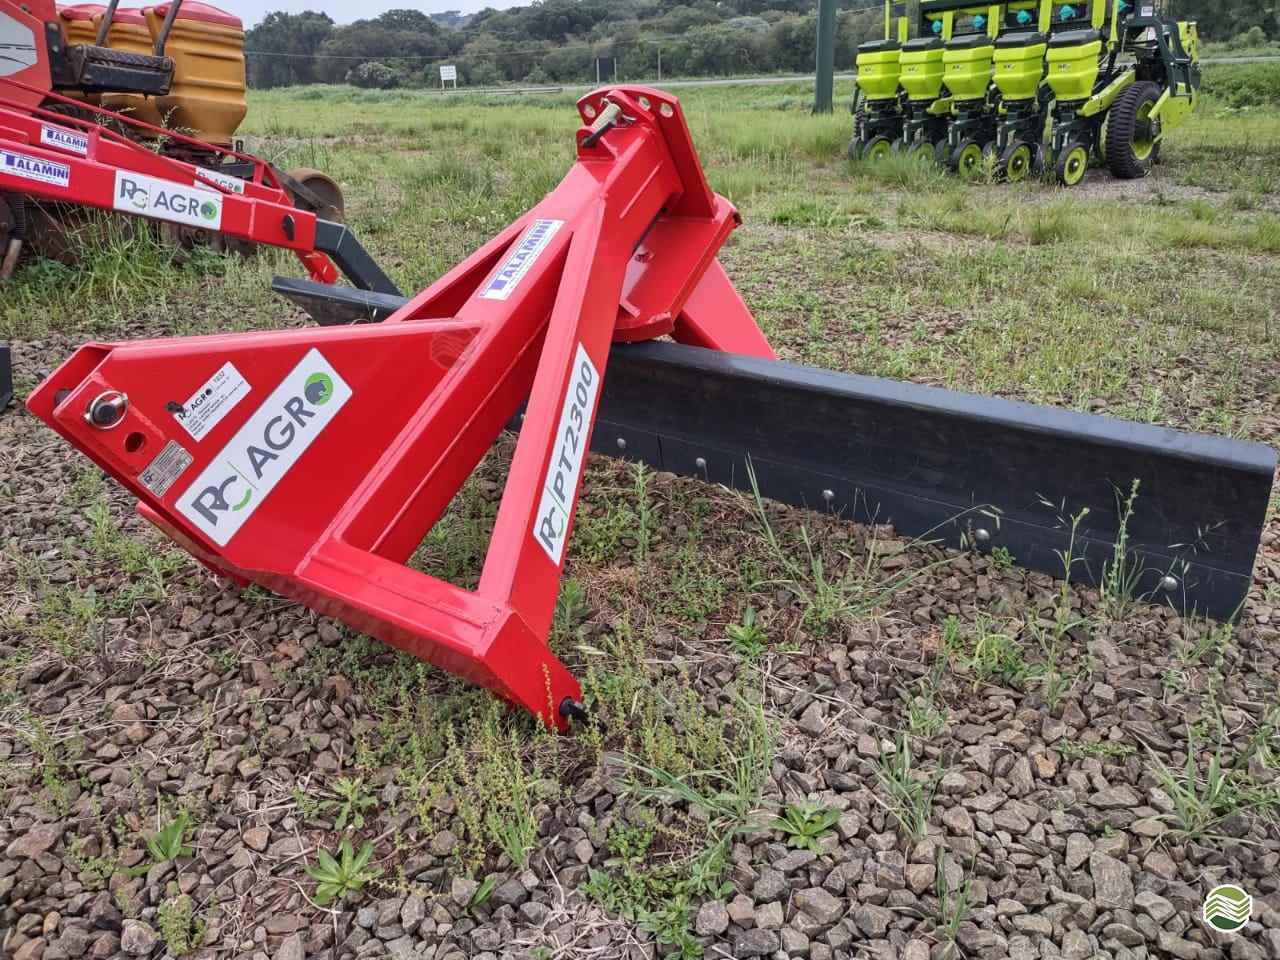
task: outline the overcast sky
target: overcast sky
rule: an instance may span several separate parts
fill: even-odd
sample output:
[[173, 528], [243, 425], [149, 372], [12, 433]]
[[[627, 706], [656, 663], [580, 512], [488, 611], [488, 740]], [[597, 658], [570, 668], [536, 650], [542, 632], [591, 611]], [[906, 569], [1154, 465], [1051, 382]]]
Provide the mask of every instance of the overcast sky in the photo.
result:
[[357, 19], [374, 17], [390, 9], [417, 9], [429, 13], [457, 10], [469, 13], [488, 7], [501, 9], [527, 4], [528, 0], [440, 0], [436, 2], [414, 2], [407, 0], [392, 2], [385, 0], [364, 0], [356, 4], [347, 0], [270, 0], [263, 2], [256, 0], [212, 0], [213, 5], [232, 12], [241, 17], [247, 26], [257, 25], [269, 12], [284, 11], [294, 13], [310, 10], [325, 11], [336, 23], [347, 23]]

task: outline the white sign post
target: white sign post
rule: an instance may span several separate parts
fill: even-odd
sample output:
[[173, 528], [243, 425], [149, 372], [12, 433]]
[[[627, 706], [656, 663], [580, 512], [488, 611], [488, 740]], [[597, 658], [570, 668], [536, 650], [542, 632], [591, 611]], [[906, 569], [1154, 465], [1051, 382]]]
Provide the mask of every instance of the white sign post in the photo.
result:
[[448, 82], [452, 82], [455, 90], [457, 87], [457, 70], [456, 65], [440, 65], [440, 72], [442, 89], [446, 88]]

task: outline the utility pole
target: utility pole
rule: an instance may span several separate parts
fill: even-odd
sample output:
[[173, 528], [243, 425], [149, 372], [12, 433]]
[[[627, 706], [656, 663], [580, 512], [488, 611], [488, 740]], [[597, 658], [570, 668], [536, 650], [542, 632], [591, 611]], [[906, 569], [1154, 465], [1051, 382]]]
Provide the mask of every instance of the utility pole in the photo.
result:
[[819, 0], [819, 7], [817, 33], [815, 102], [813, 110], [814, 114], [831, 114], [834, 109], [834, 64], [837, 18], [836, 14], [837, 0]]

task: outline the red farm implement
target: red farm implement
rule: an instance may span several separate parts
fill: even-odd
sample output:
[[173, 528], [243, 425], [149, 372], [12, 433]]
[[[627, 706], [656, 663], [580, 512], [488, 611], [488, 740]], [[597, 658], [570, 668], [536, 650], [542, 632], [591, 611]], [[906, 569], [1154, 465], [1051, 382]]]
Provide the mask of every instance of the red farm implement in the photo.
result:
[[[84, 23], [77, 19], [89, 5], [59, 11], [51, 0], [0, 1], [0, 284], [9, 278], [25, 248], [64, 260], [68, 257], [67, 229], [85, 209], [151, 220], [177, 242], [276, 246], [296, 252], [312, 282], [335, 284], [343, 274], [358, 289], [394, 295], [399, 292], [340, 221], [343, 200], [336, 184], [315, 170], [282, 173], [264, 161], [233, 149], [230, 133], [243, 115], [243, 105], [221, 129], [216, 143], [103, 107], [104, 101], [142, 104], [144, 115], [158, 114], [156, 102], [173, 103], [174, 110], [218, 125], [220, 106], [180, 93], [194, 87], [164, 52], [169, 35], [201, 38], [197, 26], [243, 40], [238, 29], [184, 18], [205, 17], [239, 22], [204, 4], [175, 2], [160, 8], [154, 54], [102, 46], [116, 26], [144, 29], [134, 24], [113, 24], [117, 3], [97, 9], [97, 43], [67, 41]], [[7, 347], [0, 352], [0, 409], [11, 393]], [[206, 83], [202, 89], [238, 89], [233, 65], [229, 82]], [[121, 19], [143, 20], [139, 11], [119, 11]], [[224, 52], [210, 61], [235, 64]]]
[[[1006, 548], [1027, 566], [1052, 570], [1066, 542], [1096, 578], [1123, 521], [1132, 549], [1144, 552], [1138, 592], [1185, 608], [1229, 616], [1247, 592], [1276, 461], [1265, 447], [779, 363], [716, 258], [739, 219], [731, 204], [709, 190], [677, 100], [657, 90], [624, 86], [598, 91], [581, 100], [576, 165], [540, 204], [414, 299], [294, 282], [289, 295], [325, 310], [382, 322], [286, 331], [84, 346], [29, 397], [29, 409], [139, 497], [141, 513], [221, 575], [272, 589], [479, 684], [560, 728], [581, 715], [582, 690], [546, 644], [588, 449], [644, 460], [666, 470], [740, 487], [752, 476], [766, 496], [978, 550]], [[520, 433], [477, 590], [465, 590], [404, 566], [490, 446], [523, 409]], [[1120, 519], [1109, 504], [1136, 479], [1151, 493], [1150, 514]], [[1060, 520], [1085, 504], [1095, 511], [1081, 529], [1066, 529]]]
[[[29, 399], [30, 408], [139, 496], [144, 514], [218, 572], [289, 595], [506, 697], [553, 724], [563, 724], [580, 702], [580, 687], [546, 646], [584, 464], [612, 343], [668, 336], [689, 343], [772, 358], [771, 349], [715, 259], [739, 219], [733, 206], [709, 190], [676, 99], [653, 90], [618, 89], [583, 100], [577, 165], [543, 202], [381, 325], [85, 346]], [[478, 590], [470, 593], [403, 566], [473, 469], [527, 399], [527, 411]]]

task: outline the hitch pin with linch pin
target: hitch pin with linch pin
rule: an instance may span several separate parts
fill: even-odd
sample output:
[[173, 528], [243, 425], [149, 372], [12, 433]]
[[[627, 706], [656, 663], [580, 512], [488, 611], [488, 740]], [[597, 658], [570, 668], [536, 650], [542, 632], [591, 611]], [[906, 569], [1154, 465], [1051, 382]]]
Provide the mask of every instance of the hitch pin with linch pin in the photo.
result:
[[588, 135], [583, 140], [581, 145], [585, 148], [591, 148], [610, 130], [616, 126], [622, 118], [622, 108], [614, 103], [606, 101], [606, 105], [591, 127]]

